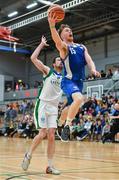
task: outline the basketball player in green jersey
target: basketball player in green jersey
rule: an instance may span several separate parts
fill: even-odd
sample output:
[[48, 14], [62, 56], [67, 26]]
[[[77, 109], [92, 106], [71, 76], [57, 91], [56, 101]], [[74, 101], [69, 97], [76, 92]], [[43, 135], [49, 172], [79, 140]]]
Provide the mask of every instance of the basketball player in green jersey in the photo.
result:
[[46, 46], [48, 46], [47, 42], [45, 37], [42, 37], [41, 42], [37, 48], [36, 48], [31, 57], [31, 59], [34, 64], [38, 69], [40, 71], [43, 73], [44, 84], [42, 89], [40, 90], [38, 98], [36, 102], [35, 108], [34, 111], [34, 117], [36, 128], [39, 129], [40, 127], [39, 133], [33, 140], [32, 144], [28, 151], [25, 155], [23, 160], [22, 165], [23, 170], [27, 170], [29, 166], [32, 155], [35, 150], [44, 138], [47, 136], [48, 140], [47, 152], [48, 164], [47, 168], [46, 169], [46, 173], [53, 174], [57, 175], [60, 174], [60, 171], [54, 168], [53, 163], [53, 158], [55, 150], [55, 129], [57, 128], [57, 124], [58, 106], [62, 93], [60, 86], [60, 85], [62, 78], [61, 72], [62, 70], [62, 63], [60, 57], [54, 58], [53, 65], [53, 69], [51, 69], [47, 66], [42, 63], [38, 58], [38, 56], [42, 49]]

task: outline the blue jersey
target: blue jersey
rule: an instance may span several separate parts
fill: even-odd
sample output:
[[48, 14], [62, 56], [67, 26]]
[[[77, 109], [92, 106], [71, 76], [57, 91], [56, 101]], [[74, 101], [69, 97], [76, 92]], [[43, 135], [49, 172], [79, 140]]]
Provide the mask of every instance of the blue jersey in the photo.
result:
[[85, 50], [83, 46], [79, 44], [74, 44], [72, 45], [68, 45], [68, 54], [66, 58], [63, 62], [64, 68], [64, 77], [65, 77], [71, 80], [76, 81], [84, 80], [85, 78], [85, 68], [86, 62], [85, 58], [84, 53]]

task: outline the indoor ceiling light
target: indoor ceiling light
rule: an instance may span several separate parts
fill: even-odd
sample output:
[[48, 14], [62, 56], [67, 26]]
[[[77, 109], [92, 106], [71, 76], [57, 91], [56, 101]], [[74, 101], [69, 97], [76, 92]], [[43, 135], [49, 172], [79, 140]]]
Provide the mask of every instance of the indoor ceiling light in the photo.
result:
[[15, 11], [13, 12], [9, 14], [8, 13], [8, 17], [12, 17], [18, 14], [18, 13], [19, 12]]
[[48, 5], [52, 5], [53, 3], [51, 1], [43, 0], [38, 0], [40, 3]]
[[35, 2], [26, 6], [27, 9], [30, 9], [36, 6], [37, 6], [37, 2]]

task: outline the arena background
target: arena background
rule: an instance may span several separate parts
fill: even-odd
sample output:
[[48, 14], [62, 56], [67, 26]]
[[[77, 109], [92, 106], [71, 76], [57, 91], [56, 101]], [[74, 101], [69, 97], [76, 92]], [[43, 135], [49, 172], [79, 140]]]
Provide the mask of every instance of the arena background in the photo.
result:
[[[35, 102], [38, 92], [38, 88], [42, 86], [42, 75], [34, 66], [30, 59], [31, 54], [40, 42], [42, 35], [45, 35], [50, 46], [43, 50], [40, 57], [44, 64], [51, 66], [52, 60], [58, 53], [51, 38], [50, 32], [47, 19], [47, 13], [48, 5], [43, 4], [43, 0], [0, 0], [0, 26], [10, 27], [13, 31], [12, 35], [19, 38], [19, 41], [14, 43], [0, 39], [0, 180], [20, 179], [33, 180], [46, 179], [53, 180], [57, 179], [68, 180], [72, 179], [83, 180], [119, 180], [119, 121], [110, 121], [110, 113], [115, 110], [116, 105], [119, 108], [119, 0], [50, 0], [50, 2], [57, 3], [63, 6], [66, 13], [65, 18], [62, 22], [57, 24], [57, 30], [61, 23], [69, 24], [73, 30], [75, 42], [84, 44], [88, 49], [90, 54], [96, 65], [98, 71], [104, 71], [102, 77], [97, 79], [93, 77], [89, 77], [89, 72], [86, 68], [86, 79], [84, 82], [83, 94], [89, 98], [88, 100], [80, 110], [76, 117], [72, 122], [72, 127], [79, 126], [82, 118], [85, 125], [88, 121], [90, 126], [82, 136], [74, 136], [74, 130], [70, 135], [70, 141], [67, 143], [61, 142], [56, 133], [56, 149], [54, 161], [56, 166], [61, 172], [61, 176], [55, 176], [46, 174], [45, 170], [47, 162], [47, 140], [43, 141], [35, 152], [28, 171], [24, 172], [21, 167], [21, 162], [23, 161], [24, 153], [27, 152], [32, 141], [38, 132], [35, 127], [33, 114]], [[113, 73], [117, 72], [116, 76], [106, 77], [110, 68]], [[16, 16], [9, 18], [8, 14], [15, 11], [19, 11]], [[25, 7], [34, 2], [37, 5], [29, 10]], [[59, 106], [59, 116], [63, 107], [62, 108], [62, 102]], [[106, 133], [112, 137], [105, 139]], [[108, 127], [104, 133], [104, 126]], [[119, 114], [119, 110], [115, 111]], [[60, 131], [62, 127], [58, 127]]]
[[[21, 0], [19, 3], [14, 0], [8, 2], [4, 1], [0, 1], [1, 10], [0, 11], [0, 25], [5, 26], [11, 27], [13, 30], [13, 35], [20, 39], [18, 44], [7, 42], [0, 40], [0, 70], [1, 78], [0, 80], [2, 85], [0, 89], [1, 93], [1, 102], [11, 98], [13, 99], [18, 96], [14, 94], [4, 94], [5, 89], [4, 88], [6, 83], [10, 84], [12, 80], [12, 89], [13, 87], [13, 82], [14, 82], [20, 79], [24, 82], [29, 84], [31, 89], [34, 85], [34, 81], [42, 81], [42, 76], [33, 65], [30, 60], [30, 54], [38, 44], [42, 35], [46, 36], [49, 44], [49, 48], [44, 49], [41, 56], [42, 61], [47, 65], [51, 65], [52, 59], [57, 53], [55, 46], [51, 39], [47, 18], [47, 13], [48, 5], [45, 5], [37, 1], [37, 6], [32, 10], [24, 8], [28, 5], [28, 0]], [[113, 71], [119, 67], [119, 44], [118, 46], [119, 38], [119, 4], [118, 0], [77, 0], [71, 1], [67, 0], [63, 0], [59, 1], [54, 1], [63, 6], [66, 10], [66, 14], [65, 18], [62, 22], [57, 24], [57, 29], [61, 23], [65, 23], [70, 25], [73, 30], [75, 42], [81, 43], [85, 44], [89, 51], [99, 71], [104, 70], [106, 73], [110, 67]], [[16, 10], [18, 11], [18, 15], [12, 18], [8, 18], [6, 14]], [[84, 86], [84, 93], [88, 85], [92, 86], [96, 84], [105, 84], [105, 81], [101, 82], [97, 81]], [[104, 87], [105, 91], [113, 86], [114, 82], [110, 81], [107, 85], [107, 87]], [[86, 77], [88, 74], [88, 70], [86, 70]]]

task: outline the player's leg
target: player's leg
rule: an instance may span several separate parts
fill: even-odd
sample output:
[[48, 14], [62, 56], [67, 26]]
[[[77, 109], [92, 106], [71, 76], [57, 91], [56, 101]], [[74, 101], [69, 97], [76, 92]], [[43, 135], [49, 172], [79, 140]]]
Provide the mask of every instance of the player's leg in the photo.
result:
[[47, 151], [48, 165], [46, 169], [46, 173], [51, 174], [57, 175], [60, 174], [60, 171], [54, 168], [53, 163], [53, 159], [55, 152], [55, 131], [57, 127], [57, 121], [56, 123], [57, 117], [57, 115], [50, 115], [48, 118], [48, 142]]
[[70, 106], [68, 106], [64, 107], [64, 109], [62, 111], [60, 116], [58, 120], [58, 125], [60, 126], [65, 123], [65, 122], [67, 118], [69, 107]]
[[39, 130], [39, 134], [36, 136], [35, 137], [33, 140], [32, 144], [28, 151], [25, 155], [23, 160], [22, 165], [23, 170], [27, 170], [29, 166], [32, 155], [32, 154], [35, 150], [39, 144], [40, 144], [43, 139], [47, 134], [47, 119], [45, 111], [45, 103], [39, 100], [37, 100], [34, 111], [34, 120], [36, 128], [40, 128], [38, 127], [42, 128]]
[[67, 116], [66, 124], [62, 132], [62, 135], [61, 136], [63, 141], [68, 141], [70, 136], [70, 127], [69, 127], [72, 121], [75, 117], [79, 109], [82, 105], [84, 101], [83, 95], [81, 93], [83, 86], [82, 82], [78, 82], [78, 83], [70, 81], [70, 80], [67, 81], [62, 83], [62, 88], [65, 94], [67, 95], [68, 99], [73, 99], [72, 100], [72, 103], [71, 100], [70, 100], [70, 104]]
[[72, 94], [72, 97], [73, 101], [71, 105], [69, 106], [69, 110], [68, 111], [66, 125], [70, 125], [72, 120], [74, 119], [79, 109], [82, 105], [84, 101], [83, 95], [79, 92], [76, 92]]
[[67, 119], [68, 109], [69, 111], [69, 106], [68, 105], [65, 107], [64, 108], [62, 111], [60, 116], [58, 120], [58, 126], [56, 132], [59, 138], [62, 140], [61, 136], [62, 132], [62, 128], [64, 127], [66, 119]]
[[70, 136], [70, 125], [72, 121], [75, 117], [77, 113], [83, 102], [83, 97], [81, 93], [80, 92], [76, 92], [72, 94], [72, 97], [73, 101], [69, 107], [68, 110], [66, 123], [62, 131], [61, 136], [61, 140], [65, 142], [67, 142], [69, 140]]
[[34, 152], [37, 147], [46, 136], [47, 134], [47, 130], [48, 129], [44, 128], [39, 130], [39, 134], [35, 136], [35, 137], [32, 142], [32, 144], [28, 151], [25, 155], [22, 163], [22, 169], [26, 171], [28, 168], [30, 164], [30, 161], [32, 157], [33, 152]]

